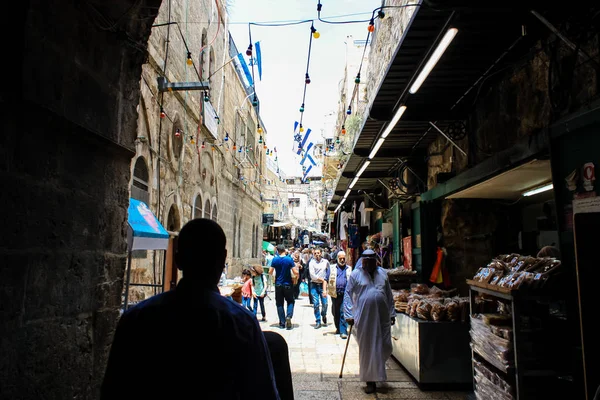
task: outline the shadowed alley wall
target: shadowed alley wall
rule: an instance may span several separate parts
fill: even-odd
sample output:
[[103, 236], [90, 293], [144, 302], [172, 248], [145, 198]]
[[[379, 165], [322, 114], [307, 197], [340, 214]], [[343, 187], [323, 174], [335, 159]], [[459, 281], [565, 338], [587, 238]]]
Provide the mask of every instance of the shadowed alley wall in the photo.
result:
[[134, 151], [131, 147], [136, 133], [141, 67], [145, 59], [145, 46], [160, 0], [139, 2], [22, 2], [4, 28], [15, 47], [1, 95], [3, 133], [0, 137], [0, 200], [3, 214], [0, 235], [0, 354], [0, 397], [26, 399], [96, 398], [120, 305], [126, 252], [125, 231], [129, 192], [130, 164]]

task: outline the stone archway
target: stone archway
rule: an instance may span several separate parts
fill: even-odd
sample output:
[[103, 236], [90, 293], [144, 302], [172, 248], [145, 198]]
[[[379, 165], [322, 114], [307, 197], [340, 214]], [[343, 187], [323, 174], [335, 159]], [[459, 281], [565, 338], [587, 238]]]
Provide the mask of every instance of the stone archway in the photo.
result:
[[181, 228], [181, 219], [179, 209], [175, 203], [173, 203], [170, 208], [169, 211], [165, 228], [171, 232], [178, 232]]

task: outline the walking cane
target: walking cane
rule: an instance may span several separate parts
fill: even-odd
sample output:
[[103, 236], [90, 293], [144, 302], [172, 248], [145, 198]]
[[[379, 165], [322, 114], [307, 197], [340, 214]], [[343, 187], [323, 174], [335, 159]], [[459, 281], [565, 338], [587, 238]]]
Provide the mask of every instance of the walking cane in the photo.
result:
[[349, 330], [346, 347], [345, 346], [345, 351], [343, 357], [342, 364], [339, 376], [340, 380], [342, 378], [343, 370], [344, 365], [349, 343], [351, 338], [351, 334], [353, 325], [350, 325]]

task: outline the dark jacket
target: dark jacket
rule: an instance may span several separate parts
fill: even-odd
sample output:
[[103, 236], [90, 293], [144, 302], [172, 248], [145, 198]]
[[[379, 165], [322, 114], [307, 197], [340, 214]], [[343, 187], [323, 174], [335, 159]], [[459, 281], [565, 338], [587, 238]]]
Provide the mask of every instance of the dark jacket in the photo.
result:
[[[269, 351], [259, 323], [252, 313], [220, 294], [216, 286], [209, 288], [199, 288], [187, 283], [183, 278], [175, 290], [152, 297], [125, 312], [118, 323], [101, 392], [101, 399], [137, 398], [141, 399], [190, 398], [194, 397], [226, 399], [279, 399]], [[252, 360], [251, 368], [244, 367], [239, 360]]]

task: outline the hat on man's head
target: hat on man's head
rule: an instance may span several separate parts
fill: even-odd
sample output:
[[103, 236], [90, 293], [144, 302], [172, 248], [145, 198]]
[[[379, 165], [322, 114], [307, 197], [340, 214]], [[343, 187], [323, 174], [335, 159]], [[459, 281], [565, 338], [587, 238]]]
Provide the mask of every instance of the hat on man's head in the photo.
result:
[[376, 254], [373, 250], [369, 249], [367, 249], [362, 253], [362, 257], [367, 258], [376, 258]]

